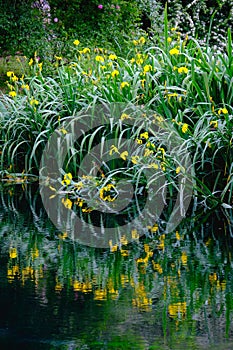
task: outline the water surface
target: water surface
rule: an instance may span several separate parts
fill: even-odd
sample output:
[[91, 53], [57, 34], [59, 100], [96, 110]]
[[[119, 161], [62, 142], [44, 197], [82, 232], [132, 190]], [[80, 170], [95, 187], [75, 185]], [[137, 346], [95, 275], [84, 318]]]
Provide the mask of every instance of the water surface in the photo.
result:
[[1, 190], [0, 215], [0, 349], [16, 349], [20, 347], [27, 349], [162, 349], [225, 349], [233, 349], [233, 329], [232, 320], [233, 298], [232, 241], [231, 235], [232, 223], [232, 211], [213, 213], [203, 213], [185, 222], [177, 229], [166, 236], [155, 228], [150, 230], [147, 236], [138, 239], [136, 234], [133, 243], [122, 242], [121, 248], [101, 249], [86, 247], [74, 242], [64, 233], [58, 231], [48, 219], [42, 206], [39, 194], [30, 186], [9, 186]]

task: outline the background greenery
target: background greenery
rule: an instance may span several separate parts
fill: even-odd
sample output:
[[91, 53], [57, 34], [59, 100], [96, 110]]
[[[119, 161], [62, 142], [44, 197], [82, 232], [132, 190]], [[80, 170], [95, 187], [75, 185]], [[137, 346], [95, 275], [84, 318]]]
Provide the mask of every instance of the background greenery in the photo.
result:
[[[40, 1], [25, 0], [18, 1], [0, 0], [0, 54], [14, 54], [19, 51], [26, 55], [33, 55], [35, 50], [39, 50], [42, 57], [49, 57], [49, 51], [67, 51], [68, 47], [67, 43], [75, 37], [84, 38], [88, 42], [106, 43], [104, 47], [111, 46], [117, 49], [130, 36], [134, 35], [140, 29], [144, 29], [149, 33], [152, 40], [156, 41], [163, 29], [163, 12], [166, 1], [162, 0], [134, 0], [130, 1], [118, 0], [104, 1], [92, 0], [79, 0], [65, 1], [59, 0], [41, 1], [45, 5], [49, 3], [49, 8], [43, 10], [43, 6], [35, 6]], [[214, 45], [222, 47], [227, 27], [232, 27], [233, 13], [233, 1], [220, 0], [216, 1], [208, 0], [196, 0], [192, 1], [172, 0], [168, 2], [168, 18], [170, 23], [182, 32], [198, 39], [203, 42], [209, 41]], [[211, 34], [208, 35], [211, 24]], [[102, 8], [97, 7], [102, 4]]]

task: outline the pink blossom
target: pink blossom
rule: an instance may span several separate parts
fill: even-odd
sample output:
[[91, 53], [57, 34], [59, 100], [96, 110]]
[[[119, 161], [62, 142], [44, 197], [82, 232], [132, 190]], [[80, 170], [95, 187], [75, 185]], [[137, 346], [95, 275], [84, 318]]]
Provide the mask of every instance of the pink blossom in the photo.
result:
[[116, 5], [116, 9], [118, 9], [119, 11], [120, 7], [119, 5], [118, 5]]
[[103, 5], [101, 4], [99, 4], [98, 7], [99, 9], [103, 9]]
[[58, 18], [54, 18], [54, 22], [57, 23], [58, 22]]
[[50, 7], [48, 3], [45, 3], [42, 7], [42, 9], [44, 12], [49, 11], [50, 11]]

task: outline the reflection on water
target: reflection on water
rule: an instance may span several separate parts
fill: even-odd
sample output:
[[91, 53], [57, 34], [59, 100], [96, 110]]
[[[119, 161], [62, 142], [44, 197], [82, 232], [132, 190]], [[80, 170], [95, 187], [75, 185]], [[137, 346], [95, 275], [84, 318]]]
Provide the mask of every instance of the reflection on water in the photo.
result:
[[229, 231], [232, 214], [228, 209], [228, 219], [224, 219], [221, 212], [218, 217], [210, 216], [206, 223], [200, 224], [200, 216], [186, 222], [175, 231], [165, 236], [156, 225], [148, 229], [148, 236], [139, 239], [136, 231], [132, 233], [134, 241], [128, 245], [123, 236], [120, 247], [111, 246], [109, 250], [86, 247], [70, 240], [65, 233], [58, 232], [47, 218], [41, 204], [39, 195], [30, 188], [25, 192], [22, 187], [13, 186], [1, 192], [0, 212], [0, 348], [14, 349], [22, 345], [27, 349], [191, 349], [233, 349], [233, 332], [232, 319], [233, 297], [232, 242]]

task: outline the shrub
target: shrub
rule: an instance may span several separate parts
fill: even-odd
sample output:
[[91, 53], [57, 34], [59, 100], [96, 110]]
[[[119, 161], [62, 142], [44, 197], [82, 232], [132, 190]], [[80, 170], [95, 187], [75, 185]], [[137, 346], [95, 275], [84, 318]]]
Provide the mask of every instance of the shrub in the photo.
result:
[[24, 0], [12, 3], [8, 0], [4, 2], [0, 0], [1, 9], [0, 14], [0, 51], [4, 54], [14, 54], [18, 51], [27, 56], [33, 57], [35, 50], [43, 60], [52, 61], [55, 55], [64, 55], [69, 50], [70, 44], [76, 38], [94, 46], [104, 46], [108, 48], [123, 50], [128, 44], [123, 45], [128, 39], [132, 32], [137, 32], [137, 28], [139, 23], [140, 11], [136, 0], [129, 2], [122, 0], [117, 1], [113, 0], [110, 2], [105, 0], [100, 3], [96, 0], [90, 1], [78, 0], [74, 0], [68, 3], [60, 0], [40, 1]]
[[11, 2], [13, 1], [3, 1], [1, 0], [0, 3], [1, 8], [0, 13], [0, 49], [1, 53], [14, 54], [18, 51], [21, 51], [25, 54], [31, 54], [40, 41], [43, 36], [43, 41], [47, 37], [46, 31], [42, 23], [42, 17], [41, 12], [37, 9], [31, 6], [32, 1], [27, 0], [19, 1]]
[[[217, 48], [223, 48], [225, 41], [225, 34], [228, 28], [232, 28], [233, 14], [233, 1], [221, 0], [217, 1], [207, 0], [195, 0], [191, 2], [187, 0], [172, 0], [168, 2], [168, 17], [170, 22], [174, 27], [178, 27], [180, 31], [191, 36], [191, 37], [199, 39], [203, 44], [209, 42]], [[164, 5], [164, 1], [161, 1]]]

